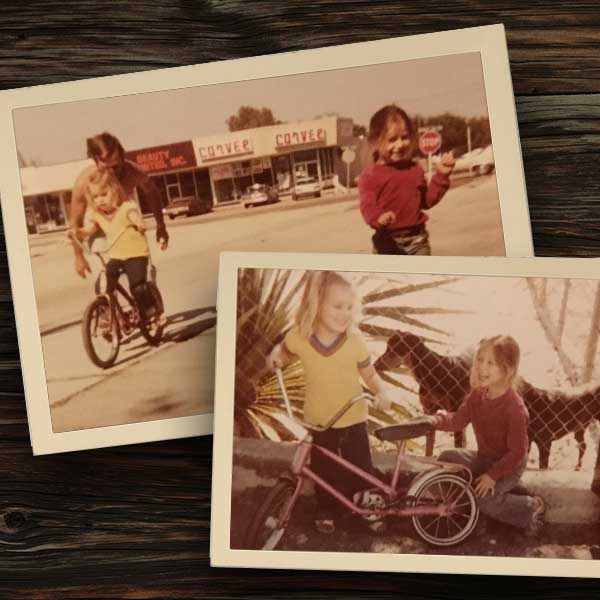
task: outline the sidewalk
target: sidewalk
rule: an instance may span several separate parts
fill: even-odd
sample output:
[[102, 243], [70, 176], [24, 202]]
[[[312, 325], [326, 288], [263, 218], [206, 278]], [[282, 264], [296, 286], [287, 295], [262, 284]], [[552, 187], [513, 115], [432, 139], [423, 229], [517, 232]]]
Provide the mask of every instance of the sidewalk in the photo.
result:
[[64, 383], [62, 388], [64, 395], [60, 400], [53, 400], [51, 407], [52, 426], [54, 433], [200, 414], [213, 413], [214, 349], [215, 340], [214, 317], [210, 317], [204, 325], [205, 330], [200, 333], [194, 332], [189, 327], [178, 332], [170, 331], [167, 341], [157, 348], [135, 357], [120, 369], [108, 371], [97, 370], [98, 374], [87, 379], [73, 378], [71, 390]]

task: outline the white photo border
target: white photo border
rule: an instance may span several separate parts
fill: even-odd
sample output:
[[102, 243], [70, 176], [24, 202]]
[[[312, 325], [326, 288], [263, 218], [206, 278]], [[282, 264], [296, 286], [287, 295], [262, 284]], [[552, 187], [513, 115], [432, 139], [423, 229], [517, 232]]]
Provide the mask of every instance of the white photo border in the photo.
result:
[[200, 415], [59, 433], [52, 432], [47, 389], [19, 172], [12, 111], [29, 107], [210, 85], [411, 60], [472, 52], [480, 52], [496, 168], [496, 175], [506, 256], [534, 256], [525, 184], [504, 26], [491, 25], [479, 27], [263, 56], [33, 87], [0, 92], [0, 194], [30, 431], [34, 454], [57, 452], [210, 434], [212, 430], [212, 414]]
[[563, 258], [437, 257], [376, 256], [340, 254], [280, 253], [246, 253], [227, 252], [221, 253], [217, 310], [217, 341], [214, 426], [210, 558], [213, 567], [281, 568], [407, 572], [582, 577], [600, 577], [596, 560], [500, 557], [328, 552], [239, 550], [230, 548], [232, 478], [233, 474], [233, 440], [237, 288], [239, 268], [254, 268], [308, 270], [330, 270], [346, 272], [453, 275], [501, 277], [532, 277], [600, 280], [600, 259]]

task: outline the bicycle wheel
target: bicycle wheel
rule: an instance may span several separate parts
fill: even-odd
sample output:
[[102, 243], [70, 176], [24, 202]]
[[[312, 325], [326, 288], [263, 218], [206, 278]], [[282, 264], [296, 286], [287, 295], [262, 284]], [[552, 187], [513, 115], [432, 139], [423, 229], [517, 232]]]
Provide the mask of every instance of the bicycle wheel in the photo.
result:
[[82, 322], [82, 333], [84, 348], [91, 361], [97, 366], [104, 369], [111, 367], [116, 360], [120, 345], [120, 338], [117, 320], [113, 313], [108, 299], [104, 296], [99, 296], [92, 301], [85, 310]]
[[430, 544], [438, 546], [449, 546], [457, 544], [466, 539], [473, 531], [478, 521], [479, 511], [477, 500], [473, 491], [461, 477], [448, 473], [446, 474], [439, 474], [423, 481], [414, 494], [412, 507], [433, 506], [458, 500], [451, 513], [445, 516], [437, 515], [418, 515], [412, 517], [413, 524], [420, 537]]
[[282, 539], [286, 529], [287, 523], [281, 528], [276, 528], [279, 520], [289, 505], [295, 490], [295, 484], [287, 479], [280, 479], [270, 491], [263, 503], [257, 511], [246, 532], [243, 546], [248, 549], [265, 550], [274, 550]]
[[164, 309], [162, 297], [157, 287], [151, 280], [146, 283], [149, 297], [151, 297], [153, 305], [155, 309], [155, 315], [149, 319], [145, 319], [140, 316], [140, 329], [143, 336], [149, 344], [155, 346], [159, 344], [161, 340], [165, 325], [158, 322], [159, 315], [162, 315]]

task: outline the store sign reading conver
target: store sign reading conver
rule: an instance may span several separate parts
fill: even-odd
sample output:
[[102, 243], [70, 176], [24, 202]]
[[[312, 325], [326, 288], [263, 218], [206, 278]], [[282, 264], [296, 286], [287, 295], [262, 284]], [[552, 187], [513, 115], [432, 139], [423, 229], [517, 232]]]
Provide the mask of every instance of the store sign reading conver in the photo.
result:
[[275, 138], [276, 148], [285, 147], [326, 141], [326, 132], [324, 128], [320, 127], [308, 127], [306, 128], [300, 128], [287, 131], [276, 134]]
[[200, 158], [203, 162], [242, 155], [253, 153], [252, 141], [248, 138], [241, 138], [224, 142], [200, 145], [198, 148], [198, 153]]

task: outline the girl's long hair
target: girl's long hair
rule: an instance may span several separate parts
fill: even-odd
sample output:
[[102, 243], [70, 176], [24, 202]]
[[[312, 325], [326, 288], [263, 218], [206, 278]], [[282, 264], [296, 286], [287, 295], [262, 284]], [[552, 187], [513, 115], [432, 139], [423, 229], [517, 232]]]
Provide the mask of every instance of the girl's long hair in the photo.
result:
[[482, 339], [479, 344], [478, 348], [474, 357], [470, 374], [470, 383], [472, 388], [477, 388], [481, 386], [478, 375], [478, 359], [482, 351], [488, 348], [492, 350], [495, 360], [506, 374], [506, 383], [513, 388], [517, 385], [519, 378], [518, 372], [520, 360], [520, 347], [514, 338], [508, 335], [497, 335], [492, 337]]
[[373, 159], [376, 163], [379, 157], [379, 152], [377, 148], [384, 137], [387, 131], [389, 124], [395, 122], [404, 122], [411, 138], [413, 138], [414, 132], [414, 126], [410, 118], [404, 109], [394, 104], [390, 104], [383, 107], [373, 114], [370, 120], [369, 129], [367, 136], [367, 140], [373, 149], [372, 154]]
[[85, 192], [86, 199], [93, 207], [93, 199], [101, 192], [108, 188], [117, 200], [117, 206], [119, 206], [128, 199], [124, 188], [114, 174], [107, 170], [96, 169], [91, 174], [88, 180]]
[[[306, 339], [310, 338], [317, 328], [320, 315], [320, 311], [328, 290], [334, 285], [338, 285], [346, 287], [355, 292], [351, 282], [338, 273], [333, 271], [319, 271], [310, 274], [304, 288], [303, 294], [295, 318], [295, 322], [301, 335]], [[354, 314], [349, 329], [354, 328], [358, 315]], [[355, 309], [358, 307], [355, 301]]]

